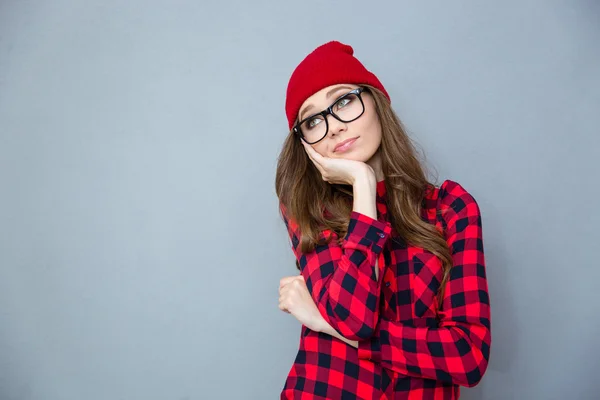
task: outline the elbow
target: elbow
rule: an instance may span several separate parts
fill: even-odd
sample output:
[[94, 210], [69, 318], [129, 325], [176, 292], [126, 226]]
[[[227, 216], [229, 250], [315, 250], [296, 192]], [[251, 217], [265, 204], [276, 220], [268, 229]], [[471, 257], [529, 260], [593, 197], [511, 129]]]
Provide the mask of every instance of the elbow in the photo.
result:
[[487, 368], [487, 362], [482, 365], [477, 367], [471, 371], [467, 372], [465, 381], [461, 384], [464, 386], [470, 388], [477, 386], [480, 382], [484, 375]]
[[465, 338], [458, 341], [457, 346], [459, 352], [463, 358], [464, 365], [470, 369], [465, 368], [465, 372], [461, 375], [459, 385], [467, 387], [474, 387], [478, 385], [485, 374], [488, 367], [490, 352], [490, 345], [489, 330], [486, 336], [487, 338], [476, 344]]
[[481, 358], [479, 363], [470, 371], [466, 372], [465, 377], [465, 381], [460, 384], [466, 387], [474, 387], [478, 385], [485, 374], [488, 366], [488, 355], [484, 353]]
[[487, 363], [483, 362], [476, 366], [472, 369], [468, 371], [464, 371], [460, 373], [451, 373], [446, 370], [437, 370], [437, 379], [444, 382], [465, 387], [470, 388], [477, 386], [480, 382], [484, 375], [487, 368]]
[[462, 383], [463, 386], [470, 388], [472, 388], [478, 385], [481, 380], [483, 376], [483, 374], [479, 369], [475, 369], [467, 374], [465, 382]]

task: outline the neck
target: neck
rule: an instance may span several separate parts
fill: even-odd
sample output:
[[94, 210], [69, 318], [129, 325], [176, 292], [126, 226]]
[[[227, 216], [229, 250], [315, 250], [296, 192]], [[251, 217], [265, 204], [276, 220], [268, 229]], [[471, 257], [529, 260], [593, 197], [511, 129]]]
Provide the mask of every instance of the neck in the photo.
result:
[[377, 182], [384, 180], [384, 175], [382, 170], [381, 153], [381, 149], [378, 149], [378, 150], [366, 163], [374, 170]]

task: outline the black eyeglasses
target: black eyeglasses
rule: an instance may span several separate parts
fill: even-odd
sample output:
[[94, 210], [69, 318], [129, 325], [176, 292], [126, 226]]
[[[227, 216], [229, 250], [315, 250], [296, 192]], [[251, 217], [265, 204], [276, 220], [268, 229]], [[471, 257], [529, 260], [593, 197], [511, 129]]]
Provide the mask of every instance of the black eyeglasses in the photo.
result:
[[365, 109], [363, 100], [360, 94], [368, 88], [360, 87], [347, 93], [340, 97], [331, 105], [326, 109], [320, 112], [305, 118], [293, 127], [293, 131], [302, 138], [309, 144], [314, 144], [326, 137], [329, 129], [327, 115], [331, 115], [338, 120], [346, 123], [351, 122], [359, 118], [363, 114]]

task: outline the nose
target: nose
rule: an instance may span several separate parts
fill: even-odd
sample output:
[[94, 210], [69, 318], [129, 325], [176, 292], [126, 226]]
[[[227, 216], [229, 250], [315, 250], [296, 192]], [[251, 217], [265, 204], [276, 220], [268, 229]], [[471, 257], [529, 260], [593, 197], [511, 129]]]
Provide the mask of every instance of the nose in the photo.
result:
[[341, 132], [346, 131], [347, 127], [346, 123], [340, 121], [331, 115], [327, 115], [328, 121], [328, 135], [336, 135]]

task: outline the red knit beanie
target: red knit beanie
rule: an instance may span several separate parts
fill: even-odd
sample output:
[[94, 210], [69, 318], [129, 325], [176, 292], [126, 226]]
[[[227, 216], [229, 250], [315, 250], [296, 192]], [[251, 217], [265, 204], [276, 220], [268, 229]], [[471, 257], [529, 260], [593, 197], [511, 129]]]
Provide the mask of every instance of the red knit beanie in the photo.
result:
[[358, 59], [353, 56], [354, 51], [351, 46], [335, 41], [331, 41], [318, 47], [305, 57], [303, 61], [296, 67], [291, 76], [287, 89], [285, 108], [290, 130], [294, 124], [301, 106], [306, 99], [318, 91], [331, 85], [344, 83], [353, 84], [368, 84], [381, 90], [390, 101], [390, 97], [380, 81], [372, 72], [368, 71]]

